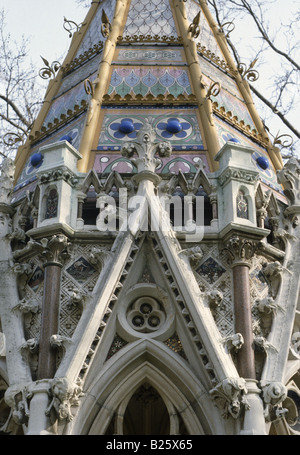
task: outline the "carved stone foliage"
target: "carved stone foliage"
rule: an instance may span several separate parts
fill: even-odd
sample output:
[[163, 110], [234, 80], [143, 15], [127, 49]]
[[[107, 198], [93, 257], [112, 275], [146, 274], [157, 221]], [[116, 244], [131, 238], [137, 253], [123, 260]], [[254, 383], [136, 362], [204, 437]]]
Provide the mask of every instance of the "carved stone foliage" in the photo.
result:
[[23, 384], [16, 386], [9, 387], [5, 394], [5, 400], [7, 404], [11, 409], [11, 413], [4, 427], [8, 427], [11, 419], [18, 425], [27, 425], [30, 417], [30, 404], [35, 393], [39, 393], [46, 390], [50, 397], [50, 403], [45, 412], [46, 416], [51, 416], [52, 422], [57, 420], [70, 422], [73, 419], [72, 408], [78, 406], [80, 398], [83, 395], [81, 385], [72, 382], [66, 378], [56, 378], [47, 380], [46, 380]]
[[8, 388], [5, 394], [5, 401], [12, 411], [10, 417], [16, 424], [21, 425], [28, 423], [29, 415], [29, 400], [31, 399], [32, 395], [27, 384], [21, 385], [14, 387]]
[[73, 419], [72, 411], [71, 410], [72, 406], [79, 406], [79, 399], [82, 394], [82, 388], [77, 384], [72, 383], [71, 381], [66, 378], [55, 378], [51, 383], [51, 396], [52, 398], [49, 406], [46, 411], [46, 415], [50, 415], [50, 411], [54, 410], [59, 420], [65, 420], [69, 422]]
[[290, 201], [292, 205], [300, 205], [300, 166], [298, 160], [295, 158], [291, 158], [280, 171], [277, 172], [278, 182], [283, 185], [285, 194]]
[[44, 259], [46, 263], [51, 263], [62, 264], [69, 256], [68, 250], [67, 250], [70, 245], [66, 236], [61, 234], [57, 234], [59, 235], [55, 235], [50, 239], [45, 238], [41, 240], [41, 244], [43, 248], [43, 250], [41, 254]]
[[209, 392], [216, 406], [220, 409], [221, 413], [224, 418], [229, 418], [230, 416], [236, 419], [240, 416], [241, 411], [248, 407], [247, 402], [245, 396], [247, 392], [246, 383], [243, 378], [229, 378], [225, 379]]
[[224, 250], [228, 255], [228, 260], [231, 265], [238, 263], [249, 263], [253, 257], [257, 248], [258, 244], [257, 242], [251, 239], [244, 238], [237, 236], [232, 236], [227, 242]]
[[[131, 159], [132, 163], [136, 166], [139, 172], [148, 171], [155, 172], [156, 167], [162, 162], [154, 156], [157, 154], [161, 157], [167, 157], [171, 155], [172, 148], [170, 142], [154, 142], [156, 138], [156, 132], [148, 121], [139, 131], [137, 134], [137, 141], [135, 142], [126, 143], [122, 148], [122, 155]], [[138, 156], [137, 158], [133, 158], [135, 152]]]
[[4, 158], [6, 159], [3, 159], [0, 171], [1, 172], [0, 177], [0, 203], [9, 204], [14, 186], [14, 177], [15, 167], [14, 162], [13, 160], [9, 158]]

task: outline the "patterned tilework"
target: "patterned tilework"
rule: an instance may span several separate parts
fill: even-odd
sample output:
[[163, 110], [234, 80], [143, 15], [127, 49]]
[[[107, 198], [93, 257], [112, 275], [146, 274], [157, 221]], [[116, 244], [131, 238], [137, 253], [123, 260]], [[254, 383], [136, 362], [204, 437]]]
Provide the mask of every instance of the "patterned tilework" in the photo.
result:
[[198, 59], [201, 71], [204, 75], [212, 81], [220, 83], [221, 87], [232, 95], [236, 97], [241, 100], [243, 99], [236, 83], [234, 79], [229, 75], [225, 72], [213, 65], [205, 58], [199, 55], [198, 54]]
[[[90, 97], [86, 92], [83, 81], [81, 81], [73, 87], [68, 91], [57, 98], [52, 102], [50, 109], [45, 119], [44, 124], [46, 128], [49, 123], [53, 123], [55, 119], [60, 119], [61, 115], [67, 115], [69, 110], [73, 110], [75, 105], [81, 106], [82, 101], [89, 101]], [[91, 82], [95, 80], [96, 76], [96, 72], [88, 78], [92, 81]]]
[[190, 95], [192, 92], [187, 69], [170, 67], [161, 67], [157, 68], [141, 67], [136, 68], [118, 67], [113, 70], [110, 85], [108, 91], [108, 95], [117, 94], [123, 97], [129, 94], [145, 96], [150, 93], [154, 96], [170, 94], [176, 97], [179, 95]]
[[[196, 110], [192, 109], [177, 109], [168, 110], [151, 109], [143, 110], [133, 109], [127, 110], [123, 109], [115, 113], [113, 109], [104, 111], [104, 117], [98, 145], [98, 150], [119, 150], [125, 141], [135, 140], [138, 131], [147, 119], [149, 119], [156, 131], [158, 140], [169, 140], [177, 150], [203, 150], [203, 143], [196, 114]], [[168, 121], [173, 118], [178, 119], [181, 125], [181, 129], [179, 132], [172, 134], [167, 131]], [[134, 127], [133, 131], [128, 134], [123, 133], [119, 129], [123, 120], [130, 120]]]
[[117, 54], [116, 61], [119, 63], [137, 62], [139, 63], [148, 63], [146, 64], [155, 63], [153, 64], [170, 62], [175, 63], [179, 63], [183, 62], [183, 57], [182, 50], [174, 48], [170, 49], [163, 49], [147, 48], [143, 47], [142, 49], [134, 47], [130, 47], [130, 49], [126, 48], [122, 49], [117, 49]]
[[[159, 174], [164, 174], [169, 173], [178, 174], [180, 169], [183, 173], [197, 173], [197, 165], [200, 158], [202, 160], [208, 170], [208, 165], [205, 153], [193, 152], [185, 153], [173, 151], [171, 157], [161, 159], [161, 163], [155, 171]], [[113, 171], [116, 171], [120, 173], [135, 173], [136, 171], [130, 160], [122, 157], [120, 153], [111, 151], [107, 153], [104, 152], [96, 154], [93, 167], [96, 172], [101, 173], [108, 174]]]
[[127, 21], [123, 33], [123, 37], [127, 36], [132, 37], [136, 35], [152, 36], [157, 35], [170, 37], [173, 36], [177, 36], [176, 29], [170, 5], [169, 0], [131, 0]]
[[56, 97], [57, 98], [61, 96], [84, 81], [85, 79], [92, 78], [97, 71], [101, 60], [101, 56], [96, 55], [70, 73], [66, 74], [62, 80], [62, 82]]

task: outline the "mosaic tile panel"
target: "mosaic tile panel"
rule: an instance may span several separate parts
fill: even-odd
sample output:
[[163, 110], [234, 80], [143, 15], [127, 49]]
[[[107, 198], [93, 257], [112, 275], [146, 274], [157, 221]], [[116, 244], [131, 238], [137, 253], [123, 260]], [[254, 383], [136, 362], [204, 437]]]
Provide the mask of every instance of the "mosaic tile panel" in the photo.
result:
[[31, 289], [32, 290], [36, 293], [40, 287], [41, 286], [43, 285], [44, 279], [44, 273], [43, 269], [39, 266], [36, 266], [27, 284]]
[[118, 67], [113, 70], [110, 83], [108, 90], [108, 95], [116, 94], [122, 97], [130, 94], [133, 96], [140, 95], [144, 96], [151, 94], [155, 97], [159, 95], [165, 95], [170, 94], [177, 98], [180, 95], [184, 95], [189, 96], [192, 92], [188, 74], [188, 70], [180, 67], [157, 67], [153, 68], [145, 67], [132, 68], [126, 67]]
[[174, 48], [170, 49], [142, 48], [144, 49], [134, 48], [130, 47], [130, 49], [126, 48], [122, 49], [117, 49], [117, 56], [116, 61], [119, 63], [126, 63], [130, 62], [132, 63], [137, 62], [140, 64], [152, 64], [171, 62], [169, 63], [180, 63], [184, 61], [182, 51], [183, 50]]
[[[171, 157], [161, 159], [161, 163], [156, 170], [157, 173], [165, 174], [169, 173], [178, 174], [179, 170], [184, 173], [197, 173], [197, 164], [200, 159], [208, 166], [206, 156], [198, 153], [182, 154], [182, 152], [173, 152]], [[113, 152], [107, 153], [103, 152], [95, 155], [94, 170], [99, 173], [109, 174], [110, 172], [115, 171], [121, 173], [135, 173], [136, 169], [128, 159], [122, 157], [120, 153]]]
[[83, 257], [82, 256], [78, 258], [73, 262], [73, 263], [66, 271], [74, 280], [80, 284], [81, 284], [88, 280], [96, 271], [94, 267]]
[[[178, 150], [203, 150], [203, 143], [195, 110], [173, 110], [171, 114], [169, 111], [153, 110], [123, 110], [116, 114], [112, 110], [105, 112], [98, 145], [98, 150], [119, 150], [125, 141], [131, 141], [135, 139], [138, 131], [148, 118], [157, 132], [157, 140], [167, 140]], [[168, 122], [175, 117], [180, 122], [181, 128], [179, 132], [170, 133], [167, 129]], [[126, 119], [131, 121], [134, 129], [128, 133], [122, 132], [121, 123]]]
[[[247, 107], [245, 102], [233, 95], [221, 86], [221, 90], [217, 96], [211, 96], [212, 102], [216, 102], [219, 108], [224, 107], [226, 112], [232, 112], [232, 117], [236, 117], [238, 121], [244, 121], [245, 125], [249, 125], [252, 129], [256, 129], [254, 123], [250, 115]], [[203, 73], [203, 79], [208, 88], [214, 81], [210, 78], [206, 77]]]
[[220, 69], [213, 65], [206, 59], [201, 56], [198, 56], [201, 72], [208, 78], [212, 81], [220, 83], [221, 87], [234, 96], [241, 100], [243, 99], [236, 83], [234, 79], [226, 73]]
[[92, 78], [93, 74], [97, 72], [100, 62], [100, 56], [98, 55], [91, 59], [90, 59], [84, 64], [68, 74], [62, 79], [61, 85], [56, 97], [60, 97], [65, 93], [70, 90], [78, 84], [83, 82], [85, 79]]
[[170, 37], [173, 36], [177, 36], [176, 29], [170, 5], [169, 0], [131, 0], [127, 21], [124, 30], [123, 35], [124, 37], [128, 36], [132, 37], [136, 35], [148, 35], [153, 36], [158, 35]]
[[[75, 86], [70, 90], [65, 93], [56, 99], [52, 102], [51, 107], [44, 121], [44, 126], [47, 127], [48, 123], [53, 123], [55, 119], [59, 119], [63, 115], [68, 115], [68, 110], [73, 110], [75, 105], [81, 106], [83, 100], [89, 102], [90, 96], [86, 93], [83, 81], [79, 81], [81, 82]], [[95, 73], [89, 77], [90, 81], [93, 82], [96, 77], [96, 73]]]
[[226, 270], [217, 262], [211, 257], [209, 257], [204, 261], [196, 271], [196, 272], [204, 278], [209, 284], [213, 284], [214, 283], [224, 274]]

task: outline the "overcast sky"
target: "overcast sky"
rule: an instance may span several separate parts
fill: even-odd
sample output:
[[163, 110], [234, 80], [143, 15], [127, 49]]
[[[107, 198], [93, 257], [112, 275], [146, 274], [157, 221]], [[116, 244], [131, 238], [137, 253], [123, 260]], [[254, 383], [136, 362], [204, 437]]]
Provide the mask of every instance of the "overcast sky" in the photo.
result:
[[64, 17], [77, 23], [81, 23], [84, 19], [89, 9], [79, 5], [75, 0], [0, 0], [0, 9], [4, 8], [7, 14], [7, 32], [9, 31], [13, 37], [20, 41], [20, 36], [30, 37], [30, 54], [34, 63], [42, 66], [41, 55], [51, 62], [65, 55], [69, 47], [71, 41], [66, 30], [63, 29]]

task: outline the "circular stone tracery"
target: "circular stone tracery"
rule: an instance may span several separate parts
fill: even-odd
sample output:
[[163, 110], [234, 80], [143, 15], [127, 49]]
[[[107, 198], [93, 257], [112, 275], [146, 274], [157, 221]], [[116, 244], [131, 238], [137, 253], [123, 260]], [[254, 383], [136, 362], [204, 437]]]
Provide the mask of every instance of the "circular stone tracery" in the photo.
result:
[[127, 313], [127, 320], [130, 326], [136, 331], [146, 333], [153, 332], [159, 329], [165, 321], [165, 313], [160, 305], [157, 300], [151, 297], [141, 297], [136, 300], [133, 303], [130, 307]]

